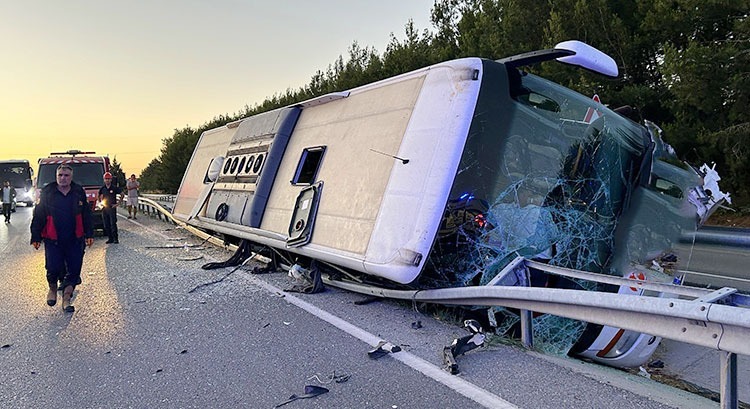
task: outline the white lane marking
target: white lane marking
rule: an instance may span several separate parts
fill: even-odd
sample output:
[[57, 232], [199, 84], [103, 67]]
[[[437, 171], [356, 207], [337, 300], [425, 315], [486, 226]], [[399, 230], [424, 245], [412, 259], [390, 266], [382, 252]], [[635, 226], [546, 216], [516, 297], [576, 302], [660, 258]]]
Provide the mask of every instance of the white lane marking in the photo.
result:
[[675, 270], [679, 273], [690, 274], [698, 276], [702, 276], [720, 279], [723, 279], [743, 282], [750, 283], [750, 279], [746, 279], [735, 277], [726, 276], [708, 273], [700, 272], [685, 270]]
[[[449, 374], [444, 370], [408, 352], [403, 350], [396, 353], [391, 353], [390, 356], [415, 370], [489, 409], [520, 409], [519, 407], [480, 387], [454, 375]], [[382, 339], [375, 335], [313, 305], [270, 284], [255, 276], [247, 275], [253, 284], [268, 291], [274, 295], [283, 294], [286, 301], [300, 308], [343, 331], [375, 348]], [[140, 223], [133, 222], [156, 234], [164, 235]]]

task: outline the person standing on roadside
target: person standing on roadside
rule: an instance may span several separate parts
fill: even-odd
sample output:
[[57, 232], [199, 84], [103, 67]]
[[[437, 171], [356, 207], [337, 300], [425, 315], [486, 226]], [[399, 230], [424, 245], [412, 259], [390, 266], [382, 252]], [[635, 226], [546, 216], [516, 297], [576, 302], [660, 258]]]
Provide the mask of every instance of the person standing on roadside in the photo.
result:
[[15, 188], [11, 186], [9, 181], [5, 180], [0, 198], [2, 201], [2, 211], [5, 218], [5, 223], [10, 223], [11, 211], [13, 202], [16, 196]]
[[136, 174], [131, 174], [131, 175], [126, 184], [127, 192], [127, 199], [128, 219], [137, 219], [138, 201], [138, 197], [139, 195], [138, 190], [140, 185], [136, 178]]
[[101, 187], [98, 193], [99, 200], [102, 205], [102, 215], [105, 232], [108, 236], [107, 244], [112, 243], [119, 243], [117, 223], [117, 213], [118, 199], [122, 199], [122, 193], [119, 187], [112, 184], [112, 175], [110, 172], [106, 172], [103, 176], [104, 182], [104, 186]]
[[30, 244], [38, 250], [42, 242], [44, 243], [46, 276], [49, 287], [46, 304], [54, 306], [57, 300], [58, 280], [62, 280], [63, 296], [62, 308], [67, 312], [73, 312], [74, 308], [70, 302], [76, 285], [82, 283], [80, 277], [85, 247], [93, 245], [93, 233], [92, 214], [84, 189], [72, 181], [73, 170], [69, 164], [62, 164], [56, 170], [56, 182], [50, 183], [41, 190], [38, 203], [34, 209], [30, 228], [31, 232]]

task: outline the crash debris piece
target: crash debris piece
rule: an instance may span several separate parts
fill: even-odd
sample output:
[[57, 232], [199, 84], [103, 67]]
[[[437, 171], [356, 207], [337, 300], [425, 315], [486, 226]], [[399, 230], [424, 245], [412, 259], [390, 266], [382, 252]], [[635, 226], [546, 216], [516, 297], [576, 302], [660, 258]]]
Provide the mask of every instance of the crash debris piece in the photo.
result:
[[443, 357], [446, 370], [450, 373], [455, 375], [460, 372], [455, 358], [483, 345], [486, 338], [480, 323], [475, 320], [471, 319], [464, 321], [464, 328], [470, 332], [470, 335], [454, 339], [450, 346], [443, 347]]
[[198, 256], [193, 256], [177, 257], [177, 260], [182, 261], [193, 261], [198, 260], [203, 258], [203, 256], [201, 255], [196, 255]]
[[273, 407], [278, 408], [294, 401], [301, 399], [306, 399], [316, 397], [330, 391], [328, 389], [320, 386], [312, 385], [305, 385], [304, 390], [304, 394], [299, 395], [293, 394], [289, 397], [289, 399]]
[[380, 341], [375, 348], [368, 352], [368, 356], [372, 359], [378, 359], [390, 353], [394, 353], [402, 351], [399, 346], [391, 344], [385, 341]]
[[348, 381], [351, 375], [347, 374], [337, 374], [334, 370], [333, 373], [327, 376], [324, 376], [325, 380], [321, 379], [321, 374], [316, 374], [306, 379], [308, 380], [315, 380], [321, 384], [340, 383], [344, 383]]
[[306, 268], [298, 264], [291, 265], [287, 275], [294, 281], [291, 287], [284, 289], [288, 292], [296, 292], [308, 294], [312, 294], [321, 292], [325, 290], [322, 280], [320, 271], [317, 267], [315, 261], [311, 261], [310, 266]]

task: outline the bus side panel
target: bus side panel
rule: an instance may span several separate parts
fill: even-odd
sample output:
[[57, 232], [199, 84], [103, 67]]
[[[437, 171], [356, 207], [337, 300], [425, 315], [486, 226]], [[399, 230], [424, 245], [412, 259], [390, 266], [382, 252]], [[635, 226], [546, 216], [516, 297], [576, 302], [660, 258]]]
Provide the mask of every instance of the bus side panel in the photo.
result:
[[317, 174], [317, 181], [323, 181], [323, 190], [318, 207], [315, 228], [310, 244], [363, 259], [379, 211], [387, 183], [394, 166], [404, 166], [389, 156], [398, 152], [414, 105], [422, 86], [423, 76], [413, 78], [351, 92], [350, 97], [303, 109], [290, 141], [269, 198], [265, 216], [261, 225], [262, 229], [287, 235], [298, 194], [305, 186], [291, 185], [289, 181], [293, 179], [302, 153], [305, 148], [325, 146], [326, 150]]

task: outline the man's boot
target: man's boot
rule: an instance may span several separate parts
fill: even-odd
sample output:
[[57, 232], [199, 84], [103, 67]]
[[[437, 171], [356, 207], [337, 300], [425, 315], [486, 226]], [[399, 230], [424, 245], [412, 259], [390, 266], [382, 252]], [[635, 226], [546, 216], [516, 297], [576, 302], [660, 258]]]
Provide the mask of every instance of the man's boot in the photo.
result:
[[62, 307], [65, 312], [71, 312], [71, 313], [75, 311], [75, 309], [73, 305], [71, 305], [71, 300], [74, 289], [74, 287], [69, 285], [70, 286], [65, 287], [64, 291], [63, 292], [63, 296]]
[[49, 289], [47, 297], [47, 303], [49, 306], [53, 306], [56, 304], [57, 298], [57, 283], [56, 281], [52, 283], [54, 284], [49, 285]]

